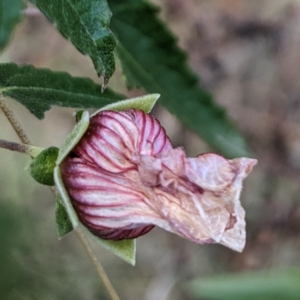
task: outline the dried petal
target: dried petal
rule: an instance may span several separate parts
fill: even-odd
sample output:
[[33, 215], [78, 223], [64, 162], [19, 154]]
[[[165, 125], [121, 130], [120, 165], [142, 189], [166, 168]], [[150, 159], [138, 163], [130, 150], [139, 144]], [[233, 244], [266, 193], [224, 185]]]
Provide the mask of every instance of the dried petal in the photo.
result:
[[228, 160], [214, 153], [206, 153], [194, 158], [188, 158], [182, 148], [173, 149], [169, 139], [157, 120], [141, 111], [132, 109], [120, 112], [102, 111], [91, 118], [89, 127], [81, 140], [61, 165], [64, 183], [80, 220], [94, 234], [105, 239], [115, 239], [134, 238], [148, 232], [156, 225], [197, 243], [220, 243], [237, 251], [241, 251], [245, 243], [245, 214], [239, 200], [243, 179], [249, 174], [256, 163], [256, 159], [242, 158]]

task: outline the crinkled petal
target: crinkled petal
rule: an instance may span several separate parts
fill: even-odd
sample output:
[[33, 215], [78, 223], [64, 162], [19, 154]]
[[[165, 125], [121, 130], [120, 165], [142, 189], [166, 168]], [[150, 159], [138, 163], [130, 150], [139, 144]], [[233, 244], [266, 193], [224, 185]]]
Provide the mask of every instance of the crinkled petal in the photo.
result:
[[165, 131], [156, 119], [138, 110], [127, 110], [122, 112], [106, 111], [100, 112], [91, 119], [90, 126], [82, 139], [61, 165], [63, 179], [75, 209], [82, 223], [100, 238], [115, 239], [134, 238], [150, 231], [155, 225], [197, 243], [219, 243], [240, 252], [245, 244], [245, 213], [239, 201], [243, 180], [249, 174], [256, 163], [256, 159], [242, 158], [228, 160], [221, 156], [213, 153], [202, 154], [195, 158], [188, 158], [182, 148], [173, 149]]

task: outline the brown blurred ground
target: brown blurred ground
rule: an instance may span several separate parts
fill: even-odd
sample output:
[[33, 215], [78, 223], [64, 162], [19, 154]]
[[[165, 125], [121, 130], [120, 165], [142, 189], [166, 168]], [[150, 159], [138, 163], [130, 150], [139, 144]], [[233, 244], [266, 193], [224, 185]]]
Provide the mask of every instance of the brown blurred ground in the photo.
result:
[[[229, 0], [217, 1], [167, 0], [162, 2], [154, 1], [162, 7], [161, 16], [179, 37], [179, 43], [190, 54], [190, 65], [202, 79], [202, 85], [212, 92], [217, 102], [226, 107], [230, 115], [251, 146], [259, 164], [246, 182], [242, 197], [248, 220], [248, 234], [246, 250], [240, 255], [217, 245], [199, 246], [157, 229], [138, 240], [137, 267], [127, 265], [102, 249], [98, 250], [99, 255], [122, 299], [168, 300], [180, 300], [189, 299], [184, 289], [184, 283], [193, 278], [228, 272], [240, 272], [300, 265], [300, 201], [299, 197], [300, 159], [300, 1], [259, 0]], [[20, 272], [42, 282], [42, 288], [22, 294], [21, 299], [70, 299], [66, 290], [73, 289], [77, 291], [71, 299], [104, 299], [94, 271], [75, 236], [71, 234], [62, 241], [57, 241], [53, 213], [53, 198], [48, 189], [38, 185], [26, 175], [24, 168], [29, 161], [19, 155], [0, 149], [0, 185], [2, 201], [28, 212], [34, 221], [29, 232], [22, 230], [24, 242], [30, 249], [29, 254], [17, 247], [11, 253]], [[99, 82], [90, 60], [78, 53], [70, 43], [64, 40], [44, 17], [39, 16], [26, 17], [18, 28], [10, 45], [0, 57], [0, 62], [11, 61], [66, 71], [78, 76], [88, 76]], [[36, 146], [60, 145], [74, 123], [71, 109], [55, 108], [47, 113], [44, 121], [37, 121], [20, 105], [11, 101], [12, 105]], [[197, 136], [186, 129], [164, 109], [159, 107], [154, 112], [166, 128], [175, 145], [184, 145], [191, 156], [210, 149]], [[110, 82], [110, 88], [126, 93], [125, 85], [119, 68]], [[17, 140], [2, 114], [0, 113], [1, 138]], [[139, 91], [131, 91], [128, 95], [136, 95]], [[19, 288], [16, 283], [15, 289], [18, 296]]]

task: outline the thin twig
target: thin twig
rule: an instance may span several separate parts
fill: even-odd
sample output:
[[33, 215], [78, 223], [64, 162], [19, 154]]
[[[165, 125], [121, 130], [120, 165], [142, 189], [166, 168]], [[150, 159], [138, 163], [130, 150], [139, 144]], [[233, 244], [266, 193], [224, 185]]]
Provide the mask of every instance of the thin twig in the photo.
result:
[[[22, 142], [29, 145], [23, 145], [12, 142], [9, 142], [4, 140], [0, 140], [0, 147], [3, 146], [3, 148], [9, 149], [14, 151], [18, 151], [17, 148], [21, 149], [28, 149], [30, 142], [29, 138], [28, 138], [26, 133], [12, 111], [7, 102], [0, 92], [0, 107], [3, 111], [9, 121]], [[86, 237], [84, 233], [79, 226], [75, 231], [77, 235], [82, 243], [88, 255], [96, 270], [106, 289], [112, 300], [120, 300], [120, 299], [114, 288], [111, 283], [105, 271], [97, 258]], [[53, 192], [55, 196], [55, 190], [52, 188], [49, 189]], [[20, 151], [18, 152], [28, 153], [26, 152]], [[38, 148], [37, 146], [33, 148]]]
[[79, 225], [75, 230], [78, 236], [85, 248], [85, 249], [94, 265], [100, 278], [101, 278], [104, 285], [110, 296], [112, 300], [120, 300], [120, 299], [117, 293], [111, 283], [105, 271], [102, 266], [99, 262], [88, 240], [81, 227]]
[[10, 107], [9, 106], [6, 100], [0, 92], [0, 107], [6, 116], [12, 126], [23, 144], [31, 144], [31, 143], [27, 135], [22, 127], [20, 123], [17, 119], [14, 113]]

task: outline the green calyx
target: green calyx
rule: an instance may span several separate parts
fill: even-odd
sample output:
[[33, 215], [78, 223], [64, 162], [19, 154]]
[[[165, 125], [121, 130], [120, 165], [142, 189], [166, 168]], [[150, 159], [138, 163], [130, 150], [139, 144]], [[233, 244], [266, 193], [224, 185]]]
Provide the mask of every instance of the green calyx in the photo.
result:
[[57, 147], [51, 147], [44, 150], [38, 155], [33, 159], [29, 167], [29, 172], [32, 177], [38, 182], [42, 184], [50, 186], [54, 186], [55, 185], [54, 178], [53, 173], [54, 175], [54, 169], [56, 165], [56, 161], [58, 156], [59, 150]]

